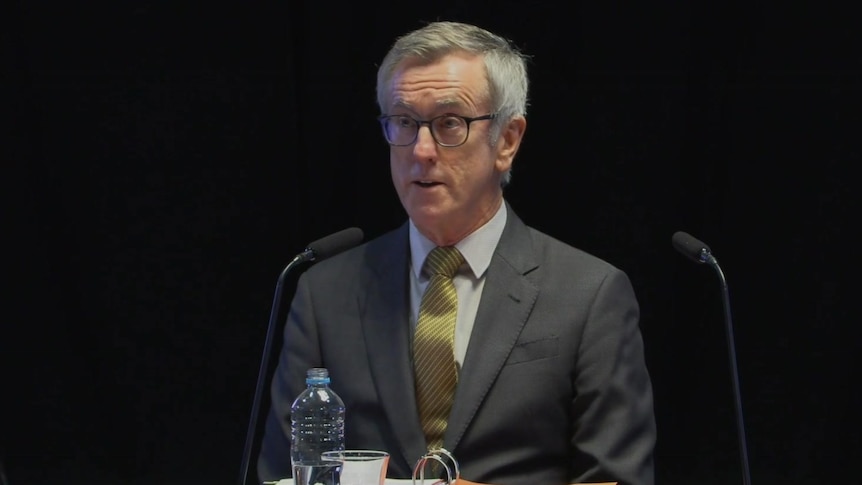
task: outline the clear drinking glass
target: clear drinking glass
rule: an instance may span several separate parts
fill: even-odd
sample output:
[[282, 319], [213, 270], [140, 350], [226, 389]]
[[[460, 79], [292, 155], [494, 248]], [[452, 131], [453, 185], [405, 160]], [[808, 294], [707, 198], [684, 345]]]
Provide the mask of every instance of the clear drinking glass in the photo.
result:
[[323, 460], [339, 463], [341, 467], [337, 474], [339, 480], [338, 485], [384, 485], [390, 456], [388, 452], [375, 450], [345, 450], [343, 451], [329, 451], [322, 454]]

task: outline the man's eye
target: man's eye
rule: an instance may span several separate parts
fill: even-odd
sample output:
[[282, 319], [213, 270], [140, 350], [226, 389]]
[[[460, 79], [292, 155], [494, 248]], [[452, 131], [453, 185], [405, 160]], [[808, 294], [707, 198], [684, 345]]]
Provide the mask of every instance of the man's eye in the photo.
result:
[[400, 128], [410, 128], [414, 123], [412, 119], [408, 117], [403, 116], [392, 117], [391, 122], [395, 127]]
[[457, 129], [463, 125], [463, 119], [453, 116], [448, 116], [439, 119], [438, 124], [441, 128], [448, 129]]

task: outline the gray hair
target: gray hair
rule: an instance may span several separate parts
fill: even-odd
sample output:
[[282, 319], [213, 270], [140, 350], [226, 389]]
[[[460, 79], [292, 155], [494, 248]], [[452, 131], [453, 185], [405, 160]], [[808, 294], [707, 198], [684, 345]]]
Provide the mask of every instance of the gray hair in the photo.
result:
[[[496, 143], [502, 129], [514, 116], [525, 116], [528, 103], [528, 80], [525, 56], [508, 40], [479, 27], [463, 23], [442, 21], [432, 23], [398, 38], [385, 56], [378, 70], [376, 92], [381, 113], [385, 114], [388, 91], [392, 78], [399, 64], [406, 59], [416, 58], [430, 63], [454, 52], [465, 52], [482, 56], [488, 83], [488, 96], [496, 116], [489, 141], [492, 145]], [[503, 177], [502, 186], [509, 183], [511, 175], [508, 171]]]

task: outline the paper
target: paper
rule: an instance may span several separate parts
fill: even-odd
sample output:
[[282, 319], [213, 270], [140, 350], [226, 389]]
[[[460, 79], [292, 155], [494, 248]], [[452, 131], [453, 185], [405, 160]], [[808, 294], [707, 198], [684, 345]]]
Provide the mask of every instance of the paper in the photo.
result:
[[[413, 485], [413, 479], [399, 479], [385, 478], [385, 485]], [[293, 479], [283, 479], [276, 482], [264, 482], [264, 485], [293, 485]], [[617, 485], [617, 482], [604, 482], [600, 483], [580, 484], [571, 484], [574, 485]], [[474, 482], [469, 482], [462, 479], [458, 480], [466, 485], [485, 485], [483, 484], [478, 484]], [[426, 480], [429, 484], [430, 484], [430, 480]]]
[[[385, 485], [412, 485], [414, 480], [410, 479], [397, 479], [385, 478]], [[275, 482], [264, 482], [265, 485], [293, 485], [293, 478], [288, 478], [286, 479], [282, 479]]]

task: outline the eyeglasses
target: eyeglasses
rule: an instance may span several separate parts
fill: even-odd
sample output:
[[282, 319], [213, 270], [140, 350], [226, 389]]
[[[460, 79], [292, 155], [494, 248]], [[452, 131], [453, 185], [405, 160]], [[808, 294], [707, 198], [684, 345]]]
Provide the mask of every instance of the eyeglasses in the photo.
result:
[[422, 125], [428, 125], [432, 137], [438, 145], [445, 147], [458, 147], [468, 140], [470, 124], [475, 121], [491, 120], [497, 117], [496, 113], [475, 117], [468, 117], [450, 114], [438, 116], [426, 121], [418, 120], [406, 115], [383, 115], [378, 117], [383, 129], [384, 135], [388, 143], [393, 146], [405, 146], [412, 145], [417, 140], [419, 131]]

